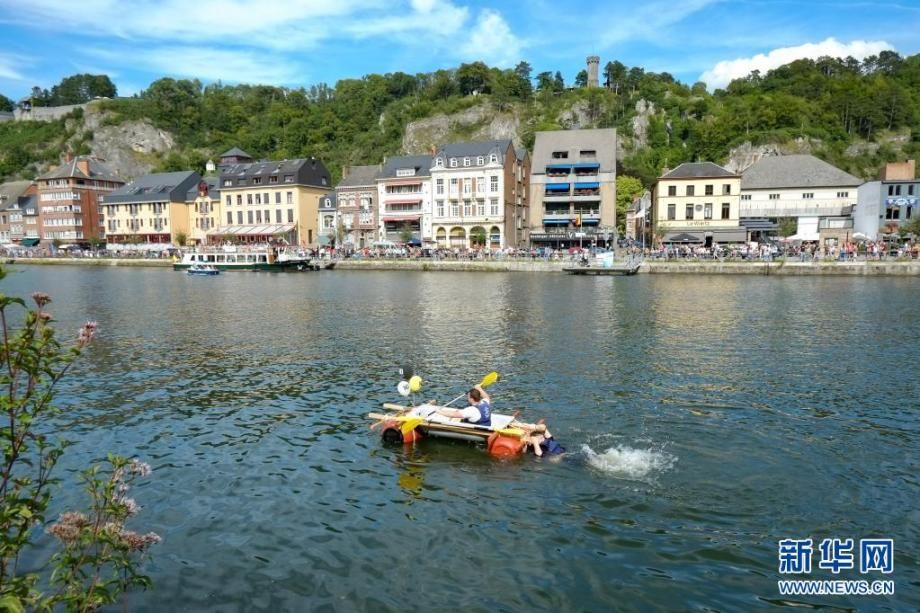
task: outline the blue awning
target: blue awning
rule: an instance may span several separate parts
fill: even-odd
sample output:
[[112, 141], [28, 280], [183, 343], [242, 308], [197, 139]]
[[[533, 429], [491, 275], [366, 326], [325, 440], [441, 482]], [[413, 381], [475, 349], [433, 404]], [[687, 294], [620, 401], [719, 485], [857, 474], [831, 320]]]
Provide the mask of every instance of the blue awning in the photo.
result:
[[599, 189], [599, 182], [575, 182], [575, 189]]
[[586, 219], [583, 217], [581, 222], [583, 226], [586, 225], [599, 225], [600, 221], [599, 219]]
[[574, 166], [569, 163], [567, 164], [550, 164], [546, 165], [546, 170], [569, 170]]
[[543, 221], [544, 225], [568, 225], [569, 221], [566, 219], [544, 219]]
[[599, 169], [601, 164], [597, 163], [577, 163], [572, 166], [576, 169]]
[[569, 191], [569, 183], [545, 183], [545, 189], [549, 191]]

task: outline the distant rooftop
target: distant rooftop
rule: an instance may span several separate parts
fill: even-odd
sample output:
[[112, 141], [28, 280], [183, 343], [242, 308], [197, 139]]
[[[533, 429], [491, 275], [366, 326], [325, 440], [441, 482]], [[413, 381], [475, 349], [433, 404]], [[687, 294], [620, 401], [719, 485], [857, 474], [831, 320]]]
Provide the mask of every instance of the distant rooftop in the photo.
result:
[[616, 131], [612, 129], [584, 129], [582, 130], [563, 130], [536, 132], [534, 148], [531, 164], [532, 174], [544, 174], [548, 165], [574, 163], [599, 163], [601, 172], [614, 172], [616, 168]]
[[348, 167], [347, 175], [341, 179], [339, 183], [336, 187], [339, 188], [346, 187], [369, 186], [373, 186], [378, 175], [381, 169], [380, 165], [366, 165], [362, 166], [352, 166]]
[[104, 196], [103, 204], [158, 202], [184, 202], [191, 187], [196, 188], [200, 179], [200, 175], [193, 171], [179, 171], [167, 173], [156, 173], [140, 177], [133, 182], [118, 189]]
[[683, 163], [676, 168], [665, 174], [660, 178], [665, 179], [712, 178], [724, 177], [727, 178], [733, 178], [739, 176], [712, 162], [698, 162], [694, 163]]
[[[43, 174], [36, 179], [40, 180], [44, 180], [64, 178], [79, 178], [124, 183], [123, 179], [119, 177], [105, 164], [103, 159], [90, 156], [78, 156], [72, 160], [64, 163], [60, 166]], [[88, 167], [89, 173], [84, 173], [78, 162], [88, 161]]]
[[410, 176], [419, 177], [429, 177], [433, 157], [430, 155], [415, 155], [413, 156], [399, 156], [388, 158], [381, 171], [378, 177], [380, 179], [396, 178], [399, 176], [397, 171], [401, 169], [412, 169], [414, 174]]
[[863, 181], [814, 156], [801, 154], [803, 155], [772, 156], [763, 158], [742, 172], [742, 189], [766, 189], [828, 187], [855, 187], [861, 185]]

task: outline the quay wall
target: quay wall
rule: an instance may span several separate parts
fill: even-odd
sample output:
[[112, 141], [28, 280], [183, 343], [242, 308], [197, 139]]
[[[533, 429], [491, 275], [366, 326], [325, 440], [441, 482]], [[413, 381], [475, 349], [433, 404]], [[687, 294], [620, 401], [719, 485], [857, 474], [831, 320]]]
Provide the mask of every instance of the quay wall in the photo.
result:
[[[920, 261], [890, 261], [826, 262], [768, 262], [668, 261], [653, 261], [642, 263], [639, 274], [722, 274], [798, 276], [920, 276]], [[376, 270], [496, 272], [523, 272], [564, 273], [563, 268], [574, 266], [572, 262], [533, 260], [500, 260], [490, 261], [386, 259], [350, 259], [338, 261], [334, 270]], [[170, 259], [100, 258], [18, 258], [6, 264], [26, 265], [132, 266], [139, 267], [172, 267]]]

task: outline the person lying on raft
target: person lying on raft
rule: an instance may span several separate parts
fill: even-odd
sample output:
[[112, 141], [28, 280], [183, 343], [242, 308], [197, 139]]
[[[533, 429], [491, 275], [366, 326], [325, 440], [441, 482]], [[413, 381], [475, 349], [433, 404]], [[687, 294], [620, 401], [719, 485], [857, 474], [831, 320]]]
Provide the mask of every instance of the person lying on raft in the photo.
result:
[[533, 431], [529, 433], [521, 439], [525, 446], [525, 452], [528, 446], [532, 448], [534, 453], [538, 458], [546, 454], [552, 456], [564, 454], [566, 450], [554, 438], [548, 429], [544, 429], [541, 431]]
[[461, 409], [439, 408], [435, 411], [441, 415], [452, 418], [459, 418], [466, 422], [480, 425], [491, 426], [491, 398], [480, 385], [476, 385], [475, 387], [469, 390], [467, 397], [469, 404], [466, 408]]

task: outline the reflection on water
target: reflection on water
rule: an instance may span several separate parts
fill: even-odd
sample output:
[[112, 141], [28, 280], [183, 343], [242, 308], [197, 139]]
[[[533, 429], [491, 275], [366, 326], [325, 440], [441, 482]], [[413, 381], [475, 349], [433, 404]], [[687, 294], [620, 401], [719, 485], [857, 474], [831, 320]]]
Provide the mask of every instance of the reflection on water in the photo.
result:
[[[156, 588], [131, 596], [134, 610], [376, 610], [429, 609], [550, 610], [740, 610], [797, 603], [777, 599], [776, 540], [790, 537], [895, 538], [897, 595], [881, 605], [904, 611], [919, 607], [917, 479], [919, 322], [915, 280], [648, 276], [597, 279], [557, 275], [339, 272], [300, 275], [236, 274], [197, 279], [165, 270], [30, 268], [4, 279], [2, 291], [24, 295], [38, 289], [52, 293], [59, 331], [73, 334], [86, 317], [100, 320], [99, 339], [61, 390], [61, 430], [78, 443], [65, 455], [64, 477], [108, 451], [142, 456], [156, 471], [138, 491], [143, 527], [165, 535], [148, 568]], [[491, 390], [497, 409], [521, 411], [523, 420], [545, 418], [569, 453], [560, 463], [524, 458], [498, 462], [467, 443], [426, 441], [414, 448], [384, 446], [364, 415], [396, 397], [397, 367], [410, 362], [425, 380], [422, 398], [452, 399], [493, 369], [503, 377]], [[802, 599], [803, 603], [847, 608], [879, 606], [880, 600], [829, 597]], [[68, 487], [59, 500], [72, 503], [79, 494]]]

